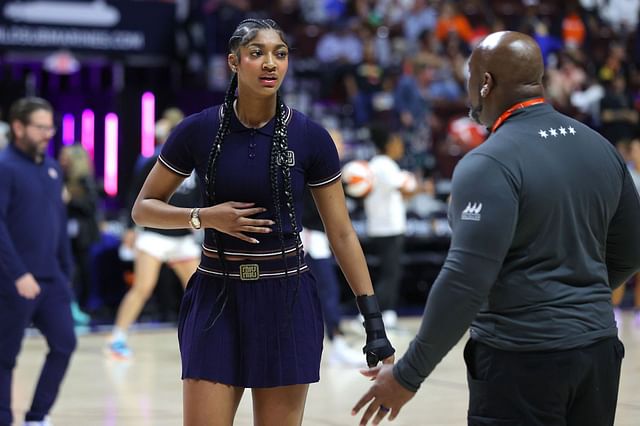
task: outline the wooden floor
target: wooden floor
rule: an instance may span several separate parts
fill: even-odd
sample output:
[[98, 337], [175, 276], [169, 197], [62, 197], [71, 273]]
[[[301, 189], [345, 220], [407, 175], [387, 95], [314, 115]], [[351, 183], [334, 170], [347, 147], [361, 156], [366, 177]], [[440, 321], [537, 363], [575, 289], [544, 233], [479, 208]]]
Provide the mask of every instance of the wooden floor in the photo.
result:
[[[172, 426], [181, 425], [181, 397], [180, 366], [175, 329], [165, 329], [153, 331], [139, 331], [131, 335], [131, 345], [135, 352], [135, 359], [129, 362], [112, 361], [102, 353], [107, 335], [95, 333], [80, 336], [79, 345], [57, 402], [50, 416], [55, 426]], [[392, 424], [400, 426], [439, 425], [465, 425], [467, 394], [461, 341], [438, 367], [419, 392]], [[349, 416], [351, 407], [370, 385], [355, 369], [329, 366], [323, 361], [320, 383], [311, 386], [303, 425], [311, 426], [357, 425], [357, 418]], [[616, 426], [640, 426], [640, 326], [634, 325], [631, 313], [626, 312], [621, 334], [626, 349], [617, 414]], [[35, 336], [26, 338], [14, 377], [13, 406], [17, 425], [21, 425], [41, 366], [46, 348], [42, 338]], [[401, 319], [401, 330], [390, 333], [396, 348], [402, 353], [415, 333], [419, 323], [418, 318]], [[246, 392], [234, 424], [243, 426], [252, 424], [250, 394]], [[352, 335], [354, 346], [361, 343], [362, 337]]]

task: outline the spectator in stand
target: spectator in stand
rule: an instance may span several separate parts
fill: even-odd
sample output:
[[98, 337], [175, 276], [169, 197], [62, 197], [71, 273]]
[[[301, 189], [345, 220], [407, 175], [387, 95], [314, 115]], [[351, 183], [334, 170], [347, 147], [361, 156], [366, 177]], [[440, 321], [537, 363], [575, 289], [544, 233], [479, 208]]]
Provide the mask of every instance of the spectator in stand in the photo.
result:
[[434, 65], [417, 61], [408, 61], [408, 68], [410, 72], [403, 75], [400, 79], [395, 90], [394, 99], [394, 108], [399, 117], [400, 125], [399, 131], [404, 141], [407, 153], [406, 159], [410, 161], [404, 166], [409, 169], [422, 169], [429, 160], [431, 145], [431, 129], [434, 119], [432, 111], [433, 105], [433, 98], [431, 92], [431, 86], [434, 80], [436, 72]]
[[404, 30], [404, 38], [407, 44], [407, 52], [415, 52], [420, 44], [419, 42], [425, 32], [432, 33], [436, 26], [437, 22], [437, 11], [425, 0], [415, 0], [412, 9], [406, 13], [403, 30]]
[[598, 75], [601, 80], [605, 82], [610, 82], [617, 74], [623, 74], [627, 79], [631, 74], [631, 65], [627, 58], [626, 50], [623, 44], [617, 41], [611, 42], [608, 47], [608, 53], [605, 62], [599, 70]]
[[633, 139], [637, 132], [639, 116], [630, 93], [627, 90], [626, 77], [622, 74], [617, 74], [609, 85], [605, 92], [605, 95], [600, 104], [602, 125], [601, 132], [610, 142], [617, 145], [623, 141]]
[[563, 48], [562, 40], [549, 32], [549, 29], [547, 23], [537, 20], [531, 29], [530, 33], [540, 47], [542, 54], [545, 67], [548, 67], [550, 62], [550, 56], [562, 50]]
[[474, 36], [472, 28], [468, 20], [458, 9], [457, 3], [450, 1], [446, 1], [442, 6], [440, 15], [437, 22], [435, 31], [438, 38], [443, 43], [450, 33], [456, 33], [459, 37], [461, 39], [468, 44], [470, 44]]
[[372, 118], [374, 113], [374, 107], [373, 102], [374, 96], [383, 91], [386, 75], [386, 71], [377, 60], [374, 43], [372, 39], [365, 41], [363, 62], [354, 66], [351, 71], [345, 77], [345, 83], [347, 90], [348, 98], [350, 99], [354, 109], [354, 123], [357, 128], [368, 124]]
[[587, 80], [587, 74], [583, 68], [572, 55], [567, 52], [558, 55], [558, 68], [547, 68], [547, 97], [558, 110], [567, 111], [570, 106], [570, 96], [584, 86]]
[[[414, 55], [414, 61], [431, 65], [434, 67], [439, 68], [442, 66], [443, 60], [441, 53], [442, 45], [434, 32], [424, 30], [420, 35], [417, 44], [417, 50]], [[408, 60], [407, 63], [411, 63]]]
[[[331, 23], [332, 27], [330, 31], [321, 36], [316, 47], [316, 59], [320, 62], [322, 81], [321, 98], [330, 98], [336, 94], [334, 92], [337, 85], [340, 90], [344, 90], [344, 78], [350, 72], [353, 67], [362, 62], [364, 55], [364, 47], [362, 41], [357, 34], [352, 28], [352, 22], [345, 20], [341, 20]], [[340, 93], [339, 98], [347, 93]]]
[[580, 49], [584, 43], [586, 35], [586, 30], [583, 21], [578, 12], [578, 6], [574, 3], [569, 3], [567, 6], [567, 11], [562, 21], [563, 42], [566, 48], [573, 49]]

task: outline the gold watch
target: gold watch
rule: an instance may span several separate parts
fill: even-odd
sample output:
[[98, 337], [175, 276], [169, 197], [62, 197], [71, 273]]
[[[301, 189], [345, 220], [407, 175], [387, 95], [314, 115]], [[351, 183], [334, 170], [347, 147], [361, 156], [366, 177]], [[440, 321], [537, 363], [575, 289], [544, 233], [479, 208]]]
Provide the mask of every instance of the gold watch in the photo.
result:
[[192, 228], [197, 230], [201, 229], [201, 223], [199, 214], [200, 210], [200, 208], [193, 208], [190, 213], [190, 217], [189, 222]]

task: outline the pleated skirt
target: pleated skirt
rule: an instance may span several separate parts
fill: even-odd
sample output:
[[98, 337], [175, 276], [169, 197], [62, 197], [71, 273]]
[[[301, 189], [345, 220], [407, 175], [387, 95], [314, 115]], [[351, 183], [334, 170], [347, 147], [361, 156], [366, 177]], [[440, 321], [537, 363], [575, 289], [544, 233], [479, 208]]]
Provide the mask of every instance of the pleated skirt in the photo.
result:
[[323, 329], [322, 313], [315, 280], [310, 271], [301, 272], [298, 278], [295, 273], [286, 278], [260, 279], [253, 281], [216, 277], [198, 270], [192, 277], [184, 294], [179, 314], [178, 334], [182, 364], [182, 378], [207, 380], [234, 386], [250, 388], [261, 388], [318, 382], [322, 349]]

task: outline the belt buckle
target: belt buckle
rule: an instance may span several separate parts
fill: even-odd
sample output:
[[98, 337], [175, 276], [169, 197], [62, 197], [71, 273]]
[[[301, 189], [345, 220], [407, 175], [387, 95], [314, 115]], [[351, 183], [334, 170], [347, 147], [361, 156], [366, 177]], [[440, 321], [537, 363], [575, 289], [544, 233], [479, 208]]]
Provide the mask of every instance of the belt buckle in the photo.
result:
[[241, 264], [239, 272], [240, 272], [240, 280], [245, 281], [252, 281], [260, 279], [259, 264]]

